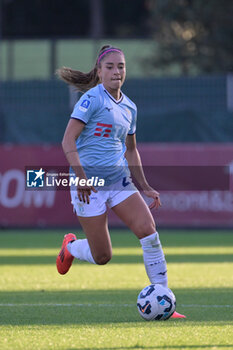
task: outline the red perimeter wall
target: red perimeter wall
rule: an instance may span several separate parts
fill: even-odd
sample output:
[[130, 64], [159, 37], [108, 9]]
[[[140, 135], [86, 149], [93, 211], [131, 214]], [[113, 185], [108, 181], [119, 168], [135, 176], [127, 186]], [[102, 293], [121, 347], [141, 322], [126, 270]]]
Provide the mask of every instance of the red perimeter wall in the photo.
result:
[[[167, 144], [139, 144], [138, 147], [148, 178], [154, 187], [160, 192], [163, 205], [158, 211], [152, 211], [157, 227], [233, 227], [233, 196], [232, 175], [229, 179], [229, 186], [225, 188], [193, 190], [180, 188], [180, 178], [176, 178], [171, 171], [172, 167], [180, 167], [199, 166], [210, 167], [209, 175], [210, 180], [218, 176], [211, 167], [228, 165], [228, 170], [233, 169], [233, 144]], [[25, 190], [25, 167], [58, 166], [66, 166], [67, 164], [60, 146], [21, 146], [1, 145], [0, 150], [0, 227], [64, 227], [79, 226], [77, 218], [73, 212], [71, 204], [69, 191], [31, 191]], [[122, 225], [121, 221], [109, 210], [109, 226], [118, 226]], [[166, 180], [164, 176], [164, 170], [162, 175], [156, 171], [156, 166], [167, 167]], [[200, 181], [202, 176], [198, 175], [194, 182]], [[220, 177], [216, 179], [221, 186], [222, 177]], [[163, 183], [162, 191], [159, 187]]]

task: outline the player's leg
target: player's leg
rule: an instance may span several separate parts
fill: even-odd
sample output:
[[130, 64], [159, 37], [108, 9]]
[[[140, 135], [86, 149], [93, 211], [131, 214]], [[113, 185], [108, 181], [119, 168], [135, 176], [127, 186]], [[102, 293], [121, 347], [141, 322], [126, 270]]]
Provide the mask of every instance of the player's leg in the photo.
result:
[[58, 255], [56, 263], [57, 263], [57, 268], [59, 273], [63, 274], [67, 273], [73, 261], [74, 257], [78, 258], [80, 260], [86, 261], [95, 264], [106, 264], [111, 259], [112, 251], [110, 238], [107, 225], [106, 200], [108, 193], [107, 191], [100, 191], [96, 193], [91, 193], [90, 198], [90, 203], [88, 204], [80, 201], [77, 194], [77, 190], [75, 188], [71, 190], [71, 198], [74, 210], [79, 218], [79, 221], [86, 235], [87, 239], [76, 239], [76, 235], [72, 234], [65, 235], [60, 253]]
[[[142, 246], [144, 262], [147, 274], [151, 283], [155, 284], [157, 283], [167, 287], [167, 271], [166, 262], [160, 241], [158, 232], [156, 230], [154, 220], [149, 209], [139, 193], [135, 193], [111, 208], [117, 215], [135, 234], [139, 239]], [[186, 318], [186, 316], [175, 311], [171, 317], [172, 318]]]
[[107, 263], [111, 259], [112, 253], [112, 249], [110, 237], [107, 224], [107, 216], [106, 211], [105, 213], [94, 217], [79, 217], [79, 220], [87, 238], [85, 239], [77, 239], [75, 235], [71, 233], [65, 235], [63, 242], [62, 247], [57, 257], [56, 263], [58, 272], [61, 274], [66, 274], [70, 268], [72, 264], [74, 258], [91, 263], [96, 264], [102, 265]]
[[151, 283], [158, 283], [167, 286], [167, 271], [166, 262], [160, 241], [158, 232], [156, 230], [155, 223], [150, 211], [140, 194], [136, 192], [118, 204], [112, 207], [112, 209], [116, 214], [133, 232], [139, 239], [142, 246], [144, 262], [147, 274], [149, 278]]
[[111, 259], [112, 255], [112, 250], [111, 241], [108, 229], [107, 220], [107, 214], [106, 212], [103, 214], [98, 216], [90, 217], [78, 217], [83, 230], [87, 238], [85, 239], [78, 239], [68, 244], [67, 248], [72, 255], [80, 260], [87, 261], [91, 263], [102, 265], [107, 263]]

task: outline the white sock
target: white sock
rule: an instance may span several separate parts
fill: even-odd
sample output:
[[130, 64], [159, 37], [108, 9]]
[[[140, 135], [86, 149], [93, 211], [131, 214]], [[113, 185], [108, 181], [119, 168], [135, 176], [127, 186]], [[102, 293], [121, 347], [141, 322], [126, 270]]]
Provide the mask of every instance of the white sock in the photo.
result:
[[77, 240], [76, 240], [67, 244], [67, 248], [70, 253], [76, 258], [80, 260], [89, 262], [93, 264], [97, 264], [96, 263], [93, 258], [87, 239], [79, 239]]
[[141, 239], [140, 240], [141, 246], [142, 244], [144, 262], [147, 274], [152, 284], [160, 284], [167, 288], [167, 269], [166, 262], [160, 241], [158, 231], [152, 234]]

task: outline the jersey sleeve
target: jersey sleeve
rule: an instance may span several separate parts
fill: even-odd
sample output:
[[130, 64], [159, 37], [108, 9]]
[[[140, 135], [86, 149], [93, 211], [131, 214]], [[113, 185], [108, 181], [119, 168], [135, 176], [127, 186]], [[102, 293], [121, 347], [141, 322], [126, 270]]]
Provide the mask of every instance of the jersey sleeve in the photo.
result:
[[128, 135], [132, 135], [136, 133], [136, 128], [137, 114], [137, 110], [136, 105], [135, 107], [132, 111], [132, 118], [130, 126], [130, 131], [129, 129]]
[[86, 124], [89, 120], [90, 118], [97, 109], [98, 108], [98, 104], [97, 97], [95, 96], [91, 96], [86, 93], [79, 99], [79, 100], [76, 104], [73, 111], [71, 115], [71, 118], [80, 120]]

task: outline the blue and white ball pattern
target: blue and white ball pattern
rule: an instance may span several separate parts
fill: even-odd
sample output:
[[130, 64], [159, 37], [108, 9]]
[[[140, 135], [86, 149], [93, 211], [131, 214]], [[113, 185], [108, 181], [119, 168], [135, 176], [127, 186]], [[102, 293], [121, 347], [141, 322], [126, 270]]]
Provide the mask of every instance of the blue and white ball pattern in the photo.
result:
[[138, 296], [137, 303], [137, 307], [140, 314], [144, 319], [149, 321], [154, 320], [166, 320], [170, 318], [174, 312], [176, 308], [176, 300], [175, 296], [171, 290], [159, 284], [151, 284], [143, 289]]

